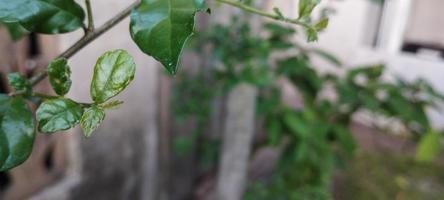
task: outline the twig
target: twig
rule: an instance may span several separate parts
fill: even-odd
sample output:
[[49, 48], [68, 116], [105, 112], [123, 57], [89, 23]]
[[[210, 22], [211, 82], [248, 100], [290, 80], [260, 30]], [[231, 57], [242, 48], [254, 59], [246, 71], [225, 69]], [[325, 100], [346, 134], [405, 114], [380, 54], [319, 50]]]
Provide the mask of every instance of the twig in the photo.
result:
[[[45, 100], [57, 99], [61, 98], [59, 96], [55, 96], [42, 93], [33, 93], [28, 96], [35, 97]], [[94, 104], [90, 103], [86, 103], [76, 102], [79, 104], [83, 107], [90, 107]]]
[[46, 94], [42, 93], [33, 93], [29, 95], [29, 96], [45, 99], [55, 99], [59, 98], [59, 97]]
[[87, 33], [93, 32], [94, 30], [94, 23], [93, 14], [91, 6], [90, 0], [85, 0], [86, 8], [87, 8], [88, 22]]
[[214, 0], [216, 1], [225, 4], [233, 6], [248, 12], [252, 13], [275, 20], [293, 24], [300, 25], [306, 28], [311, 28], [310, 24], [304, 22], [298, 19], [293, 19], [284, 17], [280, 15], [276, 14], [269, 13], [247, 5], [241, 2], [242, 1], [224, 0]]
[[[139, 0], [132, 4], [100, 27], [94, 30], [94, 24], [92, 17], [92, 12], [89, 0], [84, 0], [87, 6], [88, 18], [88, 23], [87, 31], [84, 37], [83, 37], [68, 49], [56, 58], [64, 58], [68, 59], [104, 33], [127, 17], [131, 12], [134, 9], [140, 4], [140, 0]], [[276, 20], [298, 25], [309, 28], [311, 25], [297, 19], [286, 18], [276, 14], [272, 14], [255, 8], [244, 4], [243, 3], [230, 0], [215, 0], [215, 1], [233, 6], [239, 8], [248, 12]], [[37, 74], [30, 78], [30, 82], [33, 86], [43, 80], [48, 75], [46, 69], [44, 69], [37, 73]], [[11, 95], [19, 95], [24, 93], [24, 91], [19, 91]], [[91, 28], [93, 31], [90, 32]]]

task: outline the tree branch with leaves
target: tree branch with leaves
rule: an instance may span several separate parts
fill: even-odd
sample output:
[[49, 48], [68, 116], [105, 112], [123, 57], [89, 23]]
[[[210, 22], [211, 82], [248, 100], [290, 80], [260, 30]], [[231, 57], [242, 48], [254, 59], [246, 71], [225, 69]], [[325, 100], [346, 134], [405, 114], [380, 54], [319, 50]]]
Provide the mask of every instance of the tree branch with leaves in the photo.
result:
[[[86, 137], [90, 137], [104, 119], [106, 110], [121, 105], [121, 101], [111, 99], [123, 91], [134, 78], [136, 67], [132, 57], [124, 50], [113, 50], [106, 52], [98, 58], [97, 63], [94, 67], [90, 90], [90, 94], [93, 101], [88, 103], [77, 102], [64, 96], [69, 92], [71, 85], [69, 59], [86, 46], [131, 14], [131, 21], [129, 26], [132, 39], [143, 52], [160, 62], [172, 74], [176, 74], [182, 50], [188, 39], [193, 35], [196, 13], [202, 11], [210, 12], [204, 0], [141, 0], [133, 3], [99, 27], [95, 28], [92, 5], [90, 0], [85, 0], [85, 9], [73, 0], [0, 0], [0, 21], [10, 32], [13, 39], [17, 40], [29, 33], [48, 34], [52, 35], [71, 32], [80, 29], [85, 29], [85, 35], [65, 51], [58, 56], [43, 70], [37, 73], [29, 79], [17, 73], [13, 73], [8, 76], [9, 83], [16, 91], [9, 94], [0, 94], [0, 116], [2, 120], [0, 124], [0, 171], [5, 171], [13, 168], [24, 162], [31, 153], [34, 139], [36, 134], [35, 129], [44, 134], [67, 130], [79, 124], [83, 130]], [[317, 33], [325, 28], [328, 23], [328, 19], [322, 19], [314, 24], [308, 23], [312, 12], [319, 0], [300, 0], [299, 19], [286, 18], [276, 7], [273, 14], [255, 8], [241, 2], [229, 0], [214, 0], [220, 3], [235, 7], [247, 12], [276, 20], [301, 26], [306, 30], [308, 41], [316, 41]], [[47, 94], [35, 93], [31, 88], [48, 77], [56, 96]], [[28, 101], [36, 103], [39, 107], [34, 114], [27, 105]]]

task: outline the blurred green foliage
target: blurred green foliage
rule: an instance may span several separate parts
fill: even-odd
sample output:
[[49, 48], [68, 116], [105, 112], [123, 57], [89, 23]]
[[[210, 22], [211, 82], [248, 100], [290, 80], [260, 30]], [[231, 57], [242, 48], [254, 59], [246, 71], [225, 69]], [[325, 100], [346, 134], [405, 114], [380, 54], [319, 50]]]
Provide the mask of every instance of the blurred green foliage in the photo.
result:
[[[332, 199], [330, 188], [334, 169], [345, 164], [353, 155], [356, 148], [355, 141], [349, 129], [354, 114], [364, 110], [377, 115], [397, 119], [415, 139], [420, 139], [422, 135], [432, 129], [424, 109], [434, 105], [438, 101], [444, 101], [444, 98], [423, 80], [408, 82], [398, 79], [392, 82], [385, 81], [382, 77], [385, 69], [384, 65], [375, 65], [358, 67], [348, 70], [342, 67], [342, 62], [333, 55], [320, 49], [303, 47], [291, 39], [298, 32], [291, 28], [277, 24], [267, 23], [263, 25], [261, 31], [252, 31], [250, 25], [235, 16], [229, 25], [216, 25], [201, 35], [194, 43], [194, 51], [208, 59], [195, 73], [185, 72], [177, 79], [172, 103], [176, 119], [193, 117], [197, 120], [196, 135], [202, 134], [210, 119], [212, 98], [226, 95], [232, 87], [244, 81], [256, 86], [260, 91], [257, 110], [257, 119], [264, 122], [262, 128], [267, 132], [267, 141], [261, 146], [279, 146], [284, 148], [275, 169], [272, 180], [263, 182], [251, 183], [244, 199], [258, 200], [263, 199], [292, 200], [307, 199], [314, 200]], [[287, 79], [301, 95], [303, 108], [295, 108], [283, 103], [281, 87], [278, 81], [282, 79]], [[321, 74], [316, 71], [311, 61], [315, 57], [324, 59], [338, 70], [346, 73], [341, 75], [327, 73]], [[321, 93], [330, 88], [337, 98], [325, 98]], [[215, 165], [218, 150], [213, 150], [213, 160]], [[194, 134], [189, 143], [196, 140]], [[287, 56], [273, 56], [279, 54]]]
[[417, 161], [424, 162], [432, 162], [436, 156], [440, 153], [441, 149], [441, 143], [440, 138], [442, 137], [441, 134], [432, 131], [428, 133], [423, 137], [422, 137], [417, 147], [416, 158]]

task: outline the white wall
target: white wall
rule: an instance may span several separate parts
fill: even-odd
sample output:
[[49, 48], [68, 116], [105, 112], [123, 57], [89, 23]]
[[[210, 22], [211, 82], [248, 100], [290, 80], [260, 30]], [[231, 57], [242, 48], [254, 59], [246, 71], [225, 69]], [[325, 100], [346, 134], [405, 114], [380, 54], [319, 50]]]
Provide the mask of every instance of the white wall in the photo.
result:
[[[156, 120], [157, 116], [157, 90], [158, 70], [162, 68], [156, 61], [141, 52], [131, 39], [129, 32], [129, 18], [122, 22], [98, 39], [87, 46], [69, 60], [72, 71], [73, 86], [67, 97], [83, 102], [91, 102], [89, 91], [93, 68], [98, 58], [106, 51], [118, 49], [125, 49], [133, 56], [137, 65], [135, 79], [124, 92], [114, 98], [126, 102], [117, 110], [107, 111], [105, 120], [99, 128], [90, 139], [85, 140], [79, 128], [70, 133], [71, 152], [74, 157], [71, 164], [76, 166], [67, 177], [80, 176], [81, 182], [68, 188], [64, 187], [65, 192], [59, 189], [58, 193], [64, 193], [71, 199], [77, 199], [89, 195], [89, 199], [112, 199], [103, 195], [114, 195], [113, 198], [120, 199], [154, 199], [150, 194], [154, 194], [154, 186], [156, 178], [157, 126]], [[92, 5], [96, 27], [98, 27], [136, 0], [127, 1], [93, 0]], [[59, 36], [59, 48], [61, 52], [66, 49], [83, 36], [83, 31], [79, 30], [75, 32]], [[43, 196], [42, 199], [59, 199], [59, 194], [48, 193], [56, 196]], [[77, 1], [83, 5], [83, 0]], [[94, 183], [94, 188], [88, 187]], [[109, 190], [114, 190], [110, 194]]]
[[[382, 37], [379, 44], [381, 48], [376, 49], [366, 44], [370, 23], [369, 12], [373, 5], [369, 0], [346, 0], [342, 1], [332, 0], [323, 0], [321, 5], [334, 7], [338, 12], [330, 18], [330, 23], [326, 31], [319, 36], [319, 41], [309, 46], [316, 46], [328, 50], [338, 56], [344, 63], [347, 67], [354, 67], [369, 64], [381, 63], [386, 63], [389, 71], [388, 77], [395, 74], [410, 80], [421, 77], [426, 79], [440, 92], [444, 93], [444, 60], [440, 59], [422, 58], [411, 54], [401, 53], [399, 50], [401, 41], [404, 34], [404, 23], [408, 18], [409, 8], [406, 0], [392, 0], [386, 19], [383, 24]], [[293, 17], [297, 17], [297, 4], [298, 0], [292, 0], [292, 4], [287, 0], [278, 0], [273, 2], [270, 8], [274, 6], [282, 8], [285, 14]], [[430, 111], [430, 115], [433, 125], [437, 128], [444, 129], [444, 114], [439, 114], [435, 111]], [[330, 71], [335, 69], [327, 65], [329, 64], [320, 60], [315, 60], [315, 64], [322, 71], [326, 70]], [[434, 22], [423, 22], [426, 23], [436, 23]]]

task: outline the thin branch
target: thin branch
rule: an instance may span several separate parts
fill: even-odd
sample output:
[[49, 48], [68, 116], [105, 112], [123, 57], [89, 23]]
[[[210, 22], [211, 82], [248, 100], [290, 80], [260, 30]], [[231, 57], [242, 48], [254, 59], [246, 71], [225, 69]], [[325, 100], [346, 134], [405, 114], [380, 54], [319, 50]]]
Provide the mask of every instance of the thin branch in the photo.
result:
[[94, 30], [94, 22], [92, 9], [91, 5], [90, 0], [85, 0], [86, 8], [87, 8], [88, 22], [87, 33], [93, 32]]
[[249, 6], [245, 4], [240, 1], [228, 0], [215, 0], [215, 1], [232, 6], [254, 14], [256, 14], [265, 17], [275, 20], [284, 22], [298, 25], [302, 26], [306, 28], [311, 28], [310, 24], [304, 22], [298, 19], [293, 19], [284, 17], [280, 15], [276, 14], [269, 13], [265, 11]]
[[[28, 96], [33, 97], [39, 98], [43, 100], [48, 100], [61, 98], [59, 96], [55, 96], [42, 93], [33, 93]], [[78, 102], [78, 104], [80, 104], [82, 106], [88, 108], [86, 107], [90, 107], [94, 104], [90, 103], [84, 103]]]
[[[93, 41], [123, 20], [124, 19], [131, 13], [131, 11], [139, 5], [140, 1], [137, 1], [122, 11], [103, 25], [92, 32], [87, 34], [68, 49], [57, 57], [58, 58], [65, 58], [67, 59], [71, 57], [86, 46], [87, 45]], [[30, 84], [35, 85], [41, 81], [47, 76], [47, 72], [46, 69], [44, 69], [36, 74], [36, 75], [30, 78]]]
[[56, 99], [59, 97], [55, 96], [54, 96], [42, 93], [33, 93], [28, 96], [35, 97], [43, 99]]
[[[138, 0], [122, 11], [103, 25], [89, 33], [87, 30], [87, 34], [78, 41], [68, 49], [56, 58], [64, 58], [68, 59], [74, 55], [83, 48], [103, 34], [116, 25], [128, 16], [131, 12], [134, 9], [140, 4], [140, 0]], [[310, 25], [297, 19], [286, 18], [276, 14], [272, 14], [255, 8], [244, 4], [243, 3], [230, 0], [215, 0], [215, 1], [236, 7], [248, 12], [276, 20], [298, 25], [306, 27], [310, 27]], [[43, 80], [47, 75], [46, 68], [30, 78], [30, 82], [33, 86]], [[88, 10], [88, 31], [93, 24], [92, 14], [89, 0], [85, 0]], [[19, 95], [24, 93], [24, 91], [17, 91], [14, 95]]]

